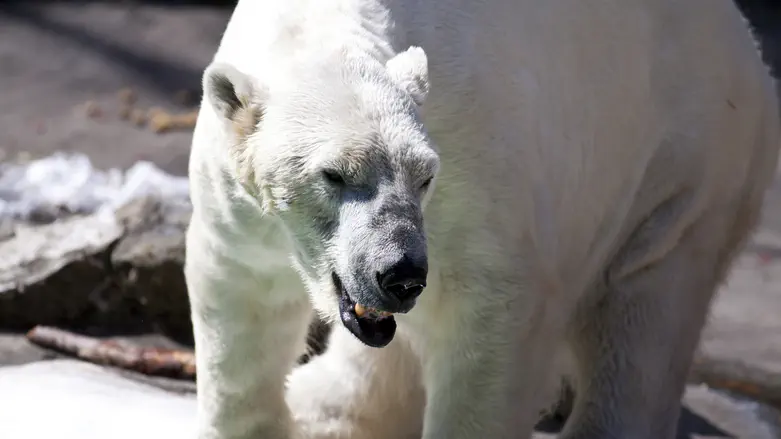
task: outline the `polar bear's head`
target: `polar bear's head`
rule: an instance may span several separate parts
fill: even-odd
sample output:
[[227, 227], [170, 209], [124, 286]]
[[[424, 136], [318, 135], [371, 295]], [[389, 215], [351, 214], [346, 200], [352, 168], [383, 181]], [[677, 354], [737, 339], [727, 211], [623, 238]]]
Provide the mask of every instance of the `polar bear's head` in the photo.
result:
[[426, 54], [415, 46], [383, 63], [367, 58], [355, 58], [342, 51], [336, 63], [333, 56], [322, 61], [284, 70], [286, 77], [273, 80], [252, 77], [228, 65], [216, 63], [207, 68], [204, 79], [205, 97], [223, 123], [237, 177], [262, 206], [262, 214], [273, 216], [284, 224], [295, 245], [294, 260], [319, 311], [332, 318], [339, 316], [346, 327], [362, 341], [370, 346], [383, 347], [392, 340], [396, 326], [392, 313], [409, 312], [426, 285], [428, 263], [422, 211], [433, 190], [433, 182], [439, 167], [439, 158], [422, 123], [419, 114], [428, 90]]

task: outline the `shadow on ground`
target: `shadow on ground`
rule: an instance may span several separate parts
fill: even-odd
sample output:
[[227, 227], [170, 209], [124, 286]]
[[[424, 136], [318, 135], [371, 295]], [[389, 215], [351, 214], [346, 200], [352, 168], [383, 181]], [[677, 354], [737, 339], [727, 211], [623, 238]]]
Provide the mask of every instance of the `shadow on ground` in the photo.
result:
[[[137, 105], [144, 110], [155, 107], [174, 113], [193, 111], [200, 100], [201, 76], [218, 43], [231, 12], [228, 2], [99, 1], [0, 1], [0, 75], [4, 80], [0, 87], [0, 108], [4, 109], [0, 123], [0, 159], [22, 153], [38, 156], [48, 155], [55, 150], [80, 151], [88, 154], [99, 167], [119, 166], [125, 169], [140, 159], [153, 161], [166, 170], [181, 175], [186, 174], [191, 134], [189, 130], [159, 135], [120, 118], [121, 107], [117, 97], [121, 89], [131, 89], [137, 98]], [[87, 115], [84, 109], [88, 106], [95, 111]]]

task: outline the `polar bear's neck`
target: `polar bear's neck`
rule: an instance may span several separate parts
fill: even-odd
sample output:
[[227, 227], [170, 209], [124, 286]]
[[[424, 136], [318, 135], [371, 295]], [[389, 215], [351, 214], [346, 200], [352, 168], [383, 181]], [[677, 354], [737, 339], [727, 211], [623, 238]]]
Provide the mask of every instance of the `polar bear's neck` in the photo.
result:
[[[383, 0], [274, 0], [268, 1], [240, 0], [227, 27], [223, 41], [214, 59], [232, 63], [245, 72], [267, 77], [284, 71], [280, 64], [295, 63], [300, 60], [307, 61], [327, 53], [347, 49], [371, 56], [383, 63], [395, 54], [392, 38], [394, 26]], [[253, 48], [252, 53], [247, 53], [248, 48]]]

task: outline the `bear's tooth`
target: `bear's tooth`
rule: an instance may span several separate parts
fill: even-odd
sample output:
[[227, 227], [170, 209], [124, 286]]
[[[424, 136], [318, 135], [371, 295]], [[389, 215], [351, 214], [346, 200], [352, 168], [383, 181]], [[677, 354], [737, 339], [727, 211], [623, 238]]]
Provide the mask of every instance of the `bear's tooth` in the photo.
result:
[[364, 315], [366, 311], [366, 310], [361, 304], [357, 303], [356, 303], [354, 307], [354, 311], [357, 316], [360, 317]]

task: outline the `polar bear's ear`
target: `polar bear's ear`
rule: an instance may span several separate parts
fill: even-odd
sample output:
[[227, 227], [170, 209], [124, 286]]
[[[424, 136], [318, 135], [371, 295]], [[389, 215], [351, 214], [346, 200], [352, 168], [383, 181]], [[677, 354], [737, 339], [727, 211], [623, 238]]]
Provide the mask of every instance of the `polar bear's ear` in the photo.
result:
[[204, 73], [203, 81], [204, 93], [217, 114], [224, 122], [226, 126], [230, 126], [238, 136], [245, 137], [254, 132], [263, 114], [263, 105], [267, 95], [265, 88], [248, 75], [229, 64], [216, 62], [208, 66]]
[[396, 55], [385, 63], [387, 71], [393, 80], [403, 89], [409, 93], [416, 105], [422, 106], [425, 100], [429, 90], [427, 57], [423, 49], [415, 46], [411, 46], [407, 50]]

